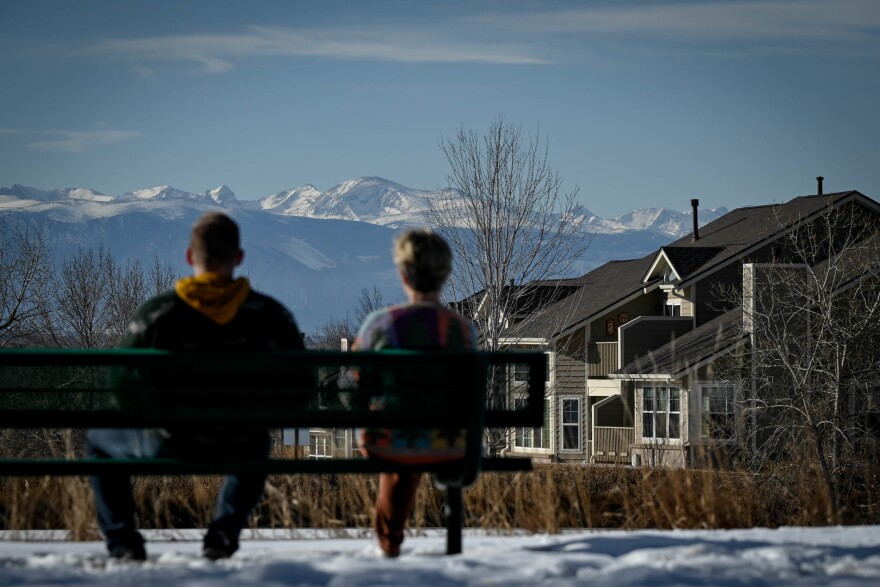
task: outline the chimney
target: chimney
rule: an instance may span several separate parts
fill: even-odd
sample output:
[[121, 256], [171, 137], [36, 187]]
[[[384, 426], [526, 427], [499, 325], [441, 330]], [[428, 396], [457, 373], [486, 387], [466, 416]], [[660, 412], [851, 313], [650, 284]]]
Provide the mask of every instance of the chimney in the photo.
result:
[[818, 176], [816, 177], [817, 183], [817, 194], [819, 195], [823, 195], [823, 183], [824, 177], [822, 176]]
[[692, 242], [696, 242], [699, 238], [698, 227], [698, 213], [699, 199], [691, 199], [692, 212], [693, 226], [693, 235]]

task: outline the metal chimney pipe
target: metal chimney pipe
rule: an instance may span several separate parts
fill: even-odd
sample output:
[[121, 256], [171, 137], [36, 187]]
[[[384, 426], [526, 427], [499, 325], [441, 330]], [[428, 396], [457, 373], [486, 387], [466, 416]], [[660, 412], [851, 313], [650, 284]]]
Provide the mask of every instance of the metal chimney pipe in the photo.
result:
[[699, 238], [698, 227], [698, 213], [699, 199], [691, 199], [692, 212], [693, 228], [693, 235], [692, 242], [696, 242]]
[[822, 176], [818, 176], [816, 177], [817, 183], [817, 194], [819, 195], [823, 195], [823, 183], [824, 177]]

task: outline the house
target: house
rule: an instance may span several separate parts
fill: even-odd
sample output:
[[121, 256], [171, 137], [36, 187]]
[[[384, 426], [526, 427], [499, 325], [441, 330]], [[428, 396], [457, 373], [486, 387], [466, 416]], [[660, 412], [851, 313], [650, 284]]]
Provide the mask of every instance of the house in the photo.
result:
[[[880, 219], [880, 204], [856, 191], [822, 194], [817, 195], [797, 197], [785, 203], [738, 208], [697, 230], [678, 240], [641, 259], [612, 261], [576, 279], [566, 280], [564, 294], [534, 311], [526, 312], [508, 325], [503, 340], [508, 347], [541, 348], [548, 353], [547, 414], [543, 428], [511, 431], [508, 453], [556, 462], [627, 463], [682, 467], [693, 465], [701, 455], [742, 440], [743, 415], [735, 408], [748, 390], [724, 373], [724, 357], [739, 356], [756, 342], [748, 323], [756, 314], [743, 307], [760, 299], [756, 280], [770, 271], [821, 271], [831, 253], [828, 244], [841, 239], [817, 230], [830, 216], [845, 211], [860, 222]], [[813, 240], [809, 262], [792, 263], [797, 243], [791, 243], [792, 235], [811, 227]]]

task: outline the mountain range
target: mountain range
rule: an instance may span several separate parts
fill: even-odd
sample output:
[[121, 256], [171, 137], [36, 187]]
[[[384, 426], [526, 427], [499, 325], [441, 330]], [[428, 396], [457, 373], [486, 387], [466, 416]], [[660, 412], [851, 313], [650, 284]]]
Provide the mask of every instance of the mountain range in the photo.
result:
[[[340, 317], [353, 307], [362, 288], [377, 287], [389, 302], [402, 298], [390, 255], [390, 242], [398, 228], [424, 225], [429, 198], [440, 203], [458, 196], [451, 190], [434, 191], [413, 189], [378, 177], [364, 177], [343, 182], [324, 192], [310, 185], [279, 192], [257, 200], [241, 201], [227, 185], [198, 194], [163, 185], [113, 196], [88, 188], [63, 188], [43, 190], [17, 185], [0, 188], [0, 229], [19, 223], [40, 224], [47, 233], [55, 260], [61, 260], [79, 248], [102, 245], [121, 260], [137, 258], [147, 262], [157, 255], [171, 264], [183, 275], [187, 271], [183, 258], [191, 223], [206, 210], [225, 210], [241, 224], [246, 260], [242, 268], [256, 287], [279, 299], [293, 310], [302, 328], [310, 332], [332, 317]], [[577, 260], [572, 273], [581, 274], [609, 260], [639, 257], [691, 231], [691, 211], [679, 212], [663, 208], [646, 208], [605, 220], [582, 208], [578, 211], [593, 238], [583, 258]], [[701, 225], [725, 213], [727, 209], [699, 210]]]

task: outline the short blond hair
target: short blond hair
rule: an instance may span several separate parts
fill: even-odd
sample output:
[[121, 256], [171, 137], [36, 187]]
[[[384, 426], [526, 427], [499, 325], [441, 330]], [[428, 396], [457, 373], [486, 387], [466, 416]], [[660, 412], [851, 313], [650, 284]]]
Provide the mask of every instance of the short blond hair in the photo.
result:
[[411, 287], [417, 291], [424, 292], [431, 292], [440, 291], [452, 269], [452, 253], [446, 241], [439, 235], [428, 229], [410, 229], [395, 237], [393, 249], [393, 259], [396, 266], [406, 277]]

